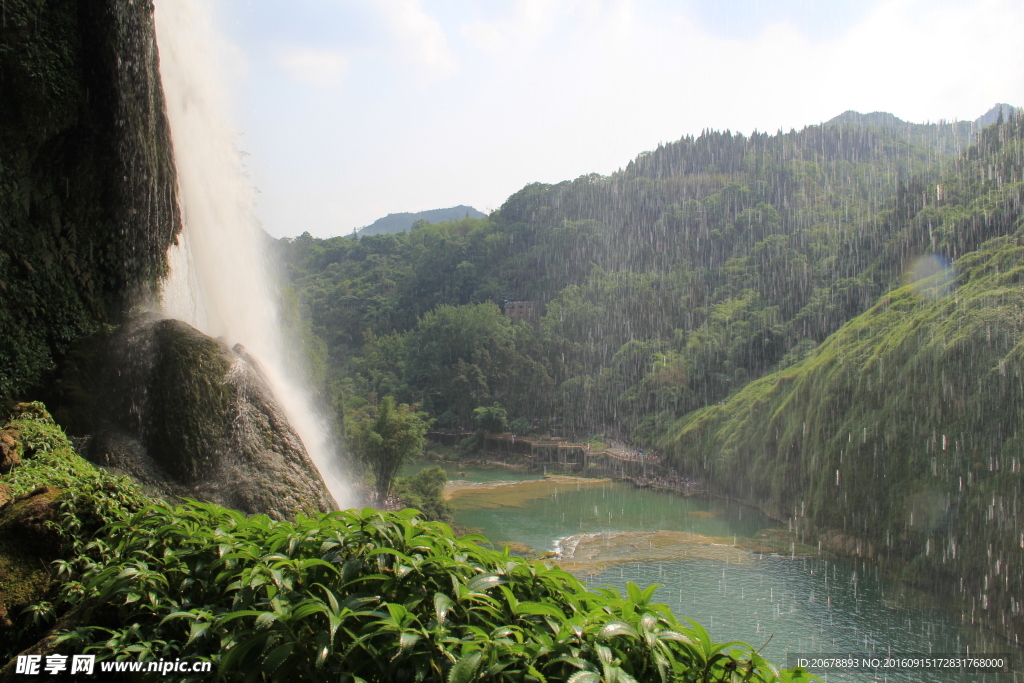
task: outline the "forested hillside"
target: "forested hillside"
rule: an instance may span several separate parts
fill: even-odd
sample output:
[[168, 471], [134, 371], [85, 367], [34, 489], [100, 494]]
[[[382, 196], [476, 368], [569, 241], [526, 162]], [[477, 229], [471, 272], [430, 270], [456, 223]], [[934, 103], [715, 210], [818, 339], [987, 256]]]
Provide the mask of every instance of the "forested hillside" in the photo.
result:
[[[950, 264], [885, 294], [870, 309], [843, 326], [804, 360], [747, 385], [724, 405], [708, 407], [685, 416], [666, 432], [659, 444], [677, 466], [710, 482], [719, 491], [757, 502], [802, 530], [832, 530], [831, 544], [848, 552], [905, 563], [904, 577], [962, 597], [964, 613], [1014, 636], [1021, 630], [1021, 528], [1016, 511], [1021, 492], [1024, 400], [1024, 235], [1022, 169], [1024, 154], [1024, 121], [1019, 118], [985, 129], [981, 138], [942, 178], [942, 200], [921, 210], [895, 239], [926, 242], [937, 254], [964, 254]], [[979, 238], [999, 234], [971, 252]]]
[[[709, 131], [644, 153], [611, 177], [592, 175], [554, 185], [532, 184], [519, 191], [489, 217], [426, 226], [407, 234], [317, 240], [307, 235], [278, 244], [315, 352], [317, 382], [330, 397], [346, 396], [351, 408], [375, 393], [422, 404], [442, 425], [469, 425], [473, 408], [500, 401], [522, 430], [532, 423], [565, 431], [615, 429], [653, 441], [678, 417], [725, 399], [752, 380], [795, 363], [902, 280], [906, 262], [933, 250], [955, 260], [991, 237], [1012, 232], [1012, 215], [968, 206], [980, 188], [969, 174], [985, 172], [985, 183], [1013, 170], [994, 166], [998, 136], [1012, 135], [1013, 126], [1001, 122], [979, 147], [969, 124], [897, 125], [844, 115], [829, 123], [787, 133], [742, 135]], [[506, 300], [535, 302], [537, 324], [514, 324], [500, 309]]]
[[[487, 219], [454, 222], [381, 238], [315, 240], [305, 236], [280, 245], [310, 339], [320, 343], [320, 384], [352, 412], [381, 394], [420, 404], [444, 426], [471, 426], [474, 408], [499, 402], [507, 409], [513, 432], [618, 432], [660, 451], [669, 465], [718, 494], [738, 497], [789, 523], [805, 541], [846, 554], [870, 557], [907, 579], [954, 597], [965, 615], [1016, 639], [1024, 628], [1020, 577], [1024, 531], [1018, 521], [1024, 417], [1024, 118], [1018, 112], [964, 138], [962, 124], [918, 126], [842, 116], [835, 122], [774, 136], [709, 132], [643, 154], [615, 175], [523, 188]], [[513, 323], [499, 305], [508, 300], [534, 302], [538, 320]]]

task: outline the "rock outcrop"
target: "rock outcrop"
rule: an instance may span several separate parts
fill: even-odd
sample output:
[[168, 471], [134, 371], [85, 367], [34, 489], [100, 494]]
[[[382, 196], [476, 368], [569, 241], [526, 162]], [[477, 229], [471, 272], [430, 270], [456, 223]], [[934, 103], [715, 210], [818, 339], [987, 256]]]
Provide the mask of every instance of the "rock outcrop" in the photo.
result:
[[0, 636], [13, 627], [11, 616], [19, 609], [44, 597], [53, 579], [48, 563], [58, 557], [61, 546], [59, 535], [48, 522], [57, 520], [59, 513], [55, 501], [61, 492], [57, 487], [45, 486], [15, 497], [7, 484], [0, 484]]
[[101, 411], [96, 415], [96, 429], [86, 455], [96, 463], [128, 472], [163, 495], [210, 501], [248, 513], [262, 513], [276, 519], [290, 519], [298, 513], [312, 514], [332, 510], [336, 507], [322, 479], [273, 395], [256, 362], [237, 344], [233, 349], [182, 322], [148, 315], [129, 322], [109, 340], [107, 356], [97, 380], [96, 394]]

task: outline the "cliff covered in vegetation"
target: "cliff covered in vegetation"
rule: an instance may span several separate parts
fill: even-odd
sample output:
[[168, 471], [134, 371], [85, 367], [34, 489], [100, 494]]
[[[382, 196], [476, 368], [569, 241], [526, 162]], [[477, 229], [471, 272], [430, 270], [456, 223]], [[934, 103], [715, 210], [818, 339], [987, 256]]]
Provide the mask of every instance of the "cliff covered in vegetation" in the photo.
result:
[[51, 385], [69, 349], [81, 338], [119, 320], [131, 305], [155, 288], [156, 278], [164, 272], [166, 252], [180, 228], [173, 160], [159, 77], [151, 3], [12, 0], [4, 4], [0, 43], [0, 299], [0, 397], [23, 396]]
[[[674, 464], [709, 481], [715, 490], [758, 504], [793, 524], [807, 536], [843, 552], [890, 561], [908, 579], [959, 596], [966, 617], [996, 626], [1013, 639], [1024, 629], [1022, 570], [1024, 563], [1018, 505], [1021, 493], [1024, 400], [1024, 228], [1022, 171], [1024, 121], [1020, 117], [989, 129], [942, 182], [943, 201], [918, 213], [905, 231], [928, 229], [935, 255], [907, 266], [909, 283], [882, 296], [869, 310], [847, 322], [804, 360], [748, 384], [723, 404], [708, 407], [681, 418], [658, 442]], [[962, 245], [992, 232], [1005, 234], [970, 250]], [[949, 264], [941, 254], [965, 253]], [[919, 272], [918, 263], [935, 264]]]

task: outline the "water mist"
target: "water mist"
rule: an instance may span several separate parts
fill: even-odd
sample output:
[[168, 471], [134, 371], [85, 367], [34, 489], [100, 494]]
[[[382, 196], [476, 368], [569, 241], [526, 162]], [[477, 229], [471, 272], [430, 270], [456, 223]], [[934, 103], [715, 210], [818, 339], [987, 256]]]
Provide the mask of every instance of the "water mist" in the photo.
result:
[[228, 122], [228, 102], [225, 85], [216, 69], [220, 59], [213, 46], [225, 43], [213, 28], [209, 7], [195, 0], [157, 0], [155, 20], [161, 71], [179, 184], [179, 198], [184, 218], [184, 229], [169, 253], [170, 272], [161, 289], [164, 314], [188, 323], [208, 335], [223, 338], [230, 346], [240, 342], [260, 365], [278, 401], [340, 507], [349, 507], [356, 502], [343, 474], [327, 421], [316, 409], [308, 392], [289, 370], [278, 308], [278, 290], [264, 246], [265, 237], [254, 215], [254, 190], [244, 174], [234, 142], [236, 134]]

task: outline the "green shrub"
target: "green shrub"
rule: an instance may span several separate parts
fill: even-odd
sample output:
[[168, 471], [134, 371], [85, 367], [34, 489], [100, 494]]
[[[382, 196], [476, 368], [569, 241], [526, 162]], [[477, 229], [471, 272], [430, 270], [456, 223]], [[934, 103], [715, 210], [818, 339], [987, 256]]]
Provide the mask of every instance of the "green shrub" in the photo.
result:
[[393, 491], [404, 507], [417, 509], [429, 521], [451, 522], [452, 509], [449, 503], [443, 498], [443, 492], [448, 480], [448, 475], [441, 467], [433, 466], [424, 469], [411, 477], [401, 477], [396, 480]]
[[[58, 581], [95, 570], [95, 544], [103, 545], [101, 528], [138, 511], [151, 502], [129, 478], [115, 476], [95, 467], [75, 454], [70, 442], [40, 402], [20, 405], [4, 429], [15, 437], [25, 461], [0, 478], [0, 482], [10, 487], [14, 496], [28, 494], [44, 486], [56, 487], [57, 520], [47, 523], [60, 545], [60, 558], [54, 564]], [[0, 663], [39, 638], [58, 614], [50, 600], [55, 590], [46, 586], [55, 582], [48, 578], [33, 588], [17, 585], [18, 577], [26, 578], [25, 572], [12, 571], [9, 576], [0, 576], [0, 600], [5, 608], [23, 608], [22, 599], [33, 594], [37, 600], [20, 614], [12, 612], [16, 628], [0, 636]], [[0, 538], [0, 570], [8, 563], [20, 564], [30, 560], [38, 568], [41, 562], [51, 560], [49, 544], [37, 539], [30, 541], [13, 535]], [[62, 585], [66, 601], [78, 588], [74, 582]]]
[[486, 549], [480, 536], [456, 537], [446, 524], [422, 521], [414, 512], [342, 511], [290, 523], [252, 517], [211, 504], [193, 503], [179, 507], [156, 505], [107, 528], [107, 542], [91, 548], [98, 561], [80, 576], [81, 587], [68, 596], [69, 603], [92, 601], [117, 607], [119, 627], [81, 626], [60, 637], [77, 650], [121, 660], [191, 657], [212, 661], [222, 680], [509, 681], [732, 681], [805, 680], [804, 674], [780, 673], [742, 643], [715, 645], [699, 625], [682, 626], [664, 606], [651, 603], [654, 587], [642, 590], [631, 584], [625, 597], [612, 589], [589, 590], [562, 569]]
[[[651, 603], [655, 586], [642, 590], [630, 583], [625, 597], [613, 589], [590, 590], [561, 568], [487, 549], [483, 536], [456, 536], [448, 525], [423, 520], [415, 510], [387, 514], [367, 508], [281, 522], [195, 501], [183, 505], [151, 504], [127, 478], [113, 476], [80, 459], [40, 403], [6, 425], [16, 433], [26, 461], [1, 478], [17, 495], [45, 485], [61, 487], [56, 528], [65, 543], [62, 558], [53, 563], [56, 582], [48, 595], [23, 611], [19, 630], [0, 647], [0, 664], [42, 638], [43, 651], [90, 652], [102, 659], [145, 661], [186, 657], [213, 662], [220, 680], [233, 681], [513, 681], [736, 681], [807, 680], [803, 673], [780, 673], [742, 643], [715, 644], [698, 624], [682, 625], [665, 606]], [[428, 469], [412, 488], [427, 489], [439, 478]]]

